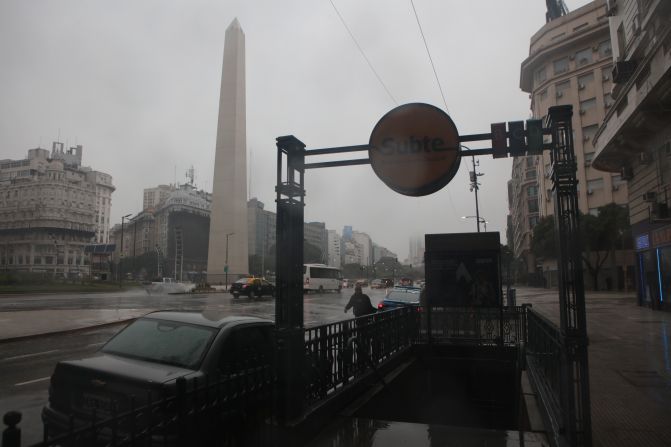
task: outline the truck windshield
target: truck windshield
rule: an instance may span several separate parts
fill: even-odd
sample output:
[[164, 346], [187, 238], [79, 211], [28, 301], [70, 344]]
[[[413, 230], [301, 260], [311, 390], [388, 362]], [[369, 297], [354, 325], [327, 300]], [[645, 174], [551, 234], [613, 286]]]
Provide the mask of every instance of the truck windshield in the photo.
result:
[[134, 322], [114, 337], [102, 348], [102, 352], [121, 356], [194, 369], [198, 367], [216, 332], [216, 329], [203, 326], [194, 325], [178, 322], [144, 318]]

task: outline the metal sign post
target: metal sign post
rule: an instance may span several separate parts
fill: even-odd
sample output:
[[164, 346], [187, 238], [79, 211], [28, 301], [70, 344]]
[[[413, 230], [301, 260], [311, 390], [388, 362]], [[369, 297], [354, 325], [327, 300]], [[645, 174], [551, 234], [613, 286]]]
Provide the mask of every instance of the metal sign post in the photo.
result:
[[[432, 194], [448, 184], [458, 170], [461, 156], [491, 155], [495, 158], [540, 154], [545, 150], [551, 150], [553, 188], [555, 195], [555, 220], [559, 257], [561, 328], [564, 349], [562, 361], [562, 429], [570, 445], [591, 446], [591, 426], [584, 291], [579, 241], [576, 166], [571, 127], [572, 106], [558, 106], [549, 108], [546, 129], [539, 119], [491, 124], [491, 133], [459, 135], [453, 121], [444, 111], [428, 104], [414, 103], [400, 106], [387, 113], [375, 126], [368, 144], [363, 145], [307, 150], [301, 141], [292, 136], [277, 138], [277, 298], [276, 305], [278, 373], [278, 415], [284, 424], [301, 414], [305, 395], [301, 367], [304, 355], [302, 270], [303, 266], [304, 174], [306, 169], [371, 164], [376, 175], [394, 191], [411, 197]], [[369, 158], [305, 163], [305, 157], [367, 151]], [[491, 141], [491, 148], [461, 151], [462, 142]], [[544, 142], [544, 136], [552, 137], [550, 142]]]

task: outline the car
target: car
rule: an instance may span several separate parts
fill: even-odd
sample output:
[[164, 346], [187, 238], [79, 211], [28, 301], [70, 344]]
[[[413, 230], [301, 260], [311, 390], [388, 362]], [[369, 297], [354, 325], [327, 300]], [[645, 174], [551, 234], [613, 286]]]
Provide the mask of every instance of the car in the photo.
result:
[[403, 286], [413, 286], [413, 280], [410, 278], [401, 278], [399, 281], [398, 285]]
[[101, 420], [156, 399], [176, 392], [176, 383], [179, 377], [202, 383], [242, 374], [250, 367], [272, 367], [274, 322], [262, 318], [229, 316], [215, 311], [198, 312], [157, 311], [135, 320], [107, 342], [94, 357], [58, 362], [51, 377], [48, 401], [42, 412], [42, 418], [50, 438], [66, 433], [73, 427], [83, 427], [94, 418]]
[[237, 298], [242, 295], [246, 295], [248, 297], [261, 297], [265, 295], [275, 296], [275, 286], [263, 278], [255, 277], [247, 277], [239, 279], [232, 284], [231, 285], [229, 290], [233, 297]]
[[394, 286], [394, 282], [393, 279], [389, 278], [382, 278], [381, 281], [383, 282], [384, 286], [383, 288], [390, 288]]
[[387, 310], [399, 307], [408, 306], [418, 307], [419, 309], [420, 304], [421, 288], [415, 287], [409, 287], [397, 286], [389, 290], [383, 300], [377, 304], [378, 310]]
[[375, 289], [384, 288], [381, 280], [379, 279], [375, 279], [371, 281], [370, 285], [371, 289]]

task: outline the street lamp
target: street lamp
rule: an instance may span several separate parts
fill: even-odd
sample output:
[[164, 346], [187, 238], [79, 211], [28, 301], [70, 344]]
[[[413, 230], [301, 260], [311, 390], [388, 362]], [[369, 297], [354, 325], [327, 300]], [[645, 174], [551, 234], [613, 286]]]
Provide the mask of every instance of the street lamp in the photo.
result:
[[232, 232], [226, 234], [226, 240], [225, 261], [225, 282], [226, 290], [228, 290], [228, 272], [229, 268], [228, 263], [228, 253], [229, 241], [229, 237], [235, 234], [236, 233]]
[[122, 216], [121, 231], [120, 255], [119, 268], [119, 286], [121, 289], [121, 285], [123, 280], [123, 259], [124, 255], [123, 251], [124, 235], [124, 223], [125, 219], [132, 215], [130, 214], [126, 214], [128, 215]]
[[482, 223], [484, 224], [484, 231], [487, 232], [487, 228], [486, 224], [489, 222], [482, 217], [478, 216], [474, 216], [470, 215], [472, 216], [461, 216], [462, 219], [466, 219], [471, 218], [476, 219], [478, 224], [477, 229], [479, 233], [480, 231], [480, 226], [479, 224]]

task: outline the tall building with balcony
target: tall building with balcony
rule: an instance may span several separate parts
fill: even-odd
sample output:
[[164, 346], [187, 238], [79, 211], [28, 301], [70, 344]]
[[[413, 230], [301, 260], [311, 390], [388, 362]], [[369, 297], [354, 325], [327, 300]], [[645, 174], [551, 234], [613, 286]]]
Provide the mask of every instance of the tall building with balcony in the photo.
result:
[[109, 212], [111, 204], [111, 195], [114, 189], [110, 175], [81, 166], [83, 150], [81, 145], [64, 150], [64, 144], [54, 141], [51, 152], [43, 148], [29, 149], [27, 158], [22, 160], [0, 160], [0, 251], [0, 263], [5, 270], [32, 272], [42, 272], [59, 277], [77, 278], [90, 275], [90, 260], [86, 247], [95, 242], [106, 243], [109, 233]]
[[669, 212], [671, 185], [671, 2], [667, 0], [608, 0], [608, 12], [610, 27], [610, 44], [613, 50], [609, 58], [612, 68], [602, 74], [612, 79], [609, 98], [610, 106], [591, 141], [596, 151], [592, 166], [614, 179], [627, 182], [627, 186], [617, 193], [624, 195], [628, 207], [635, 247], [636, 281], [640, 305], [671, 311], [671, 216]]
[[[529, 55], [521, 67], [520, 88], [530, 95], [533, 118], [544, 118], [550, 106], [569, 104], [573, 106], [574, 147], [577, 161], [578, 199], [579, 211], [597, 215], [599, 207], [612, 203], [627, 205], [627, 186], [620, 173], [609, 173], [595, 169], [592, 165], [596, 153], [593, 138], [605, 116], [613, 108], [612, 85], [612, 49], [610, 37], [607, 5], [605, 0], [596, 0], [565, 15], [549, 21], [531, 38]], [[555, 213], [552, 193], [550, 156], [547, 152], [531, 161], [515, 161], [513, 169], [518, 171], [518, 179], [526, 180], [527, 163], [535, 163], [538, 183], [537, 187], [538, 211], [540, 218]], [[516, 245], [520, 246], [522, 253], [530, 240], [522, 234], [532, 231], [530, 223], [535, 221], [532, 211], [525, 211], [530, 202], [529, 188], [532, 184], [521, 184], [513, 179], [513, 200], [519, 203], [512, 206], [513, 226], [527, 226], [526, 230], [513, 231]], [[628, 262], [625, 255], [618, 258], [616, 271], [610, 266], [602, 277], [604, 281], [623, 283], [616, 278]], [[544, 260], [542, 267], [547, 285], [555, 285], [557, 280], [556, 263]], [[522, 199], [517, 198], [516, 193], [523, 193]]]
[[539, 221], [539, 202], [538, 193], [539, 189], [537, 175], [537, 157], [531, 156], [513, 158], [512, 176], [508, 184], [509, 215], [510, 215], [508, 244], [515, 256], [521, 263], [517, 268], [518, 272], [521, 271], [522, 275], [527, 277], [527, 282], [535, 284], [534, 275], [536, 269], [536, 261], [531, 251], [531, 241], [534, 227]]
[[115, 225], [112, 231], [116, 248], [114, 261], [118, 262], [122, 257], [128, 265], [124, 265], [124, 272], [140, 277], [157, 277], [161, 276], [172, 277], [179, 280], [187, 280], [202, 281], [207, 267], [207, 262], [210, 218], [211, 194], [196, 188], [190, 184], [183, 184], [176, 188], [163, 200], [158, 203], [156, 208], [144, 210], [126, 221], [123, 230], [123, 245], [121, 241], [122, 225]]

